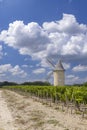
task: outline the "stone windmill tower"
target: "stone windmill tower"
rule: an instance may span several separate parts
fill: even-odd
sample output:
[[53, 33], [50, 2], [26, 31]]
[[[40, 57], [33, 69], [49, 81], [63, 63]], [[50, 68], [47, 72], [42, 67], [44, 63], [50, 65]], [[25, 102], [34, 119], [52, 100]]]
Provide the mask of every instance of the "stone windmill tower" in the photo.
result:
[[53, 73], [54, 81], [54, 86], [64, 86], [65, 84], [65, 70], [62, 64], [61, 60], [60, 59], [56, 65], [53, 64], [51, 60], [47, 59], [48, 62], [51, 66], [53, 70], [52, 71], [49, 75], [48, 77], [50, 77]]

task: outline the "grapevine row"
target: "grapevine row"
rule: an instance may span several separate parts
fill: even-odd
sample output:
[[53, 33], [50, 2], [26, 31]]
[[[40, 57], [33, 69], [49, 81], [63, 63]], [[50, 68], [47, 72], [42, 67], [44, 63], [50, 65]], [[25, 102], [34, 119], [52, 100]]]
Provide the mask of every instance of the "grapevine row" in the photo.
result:
[[66, 104], [68, 103], [72, 103], [76, 105], [85, 104], [86, 106], [87, 102], [87, 87], [75, 87], [77, 86], [73, 87], [65, 86], [66, 87], [61, 87], [45, 86], [10, 86], [6, 88], [10, 89], [20, 91], [29, 93], [30, 94], [37, 97], [38, 96], [41, 98], [49, 98], [49, 99], [51, 98], [53, 102], [60, 101]]

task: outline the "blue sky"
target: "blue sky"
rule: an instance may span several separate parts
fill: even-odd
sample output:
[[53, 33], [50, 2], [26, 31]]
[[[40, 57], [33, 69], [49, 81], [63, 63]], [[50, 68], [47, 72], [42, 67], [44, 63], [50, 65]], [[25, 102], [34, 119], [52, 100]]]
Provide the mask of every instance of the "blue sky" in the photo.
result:
[[[66, 78], [65, 80], [66, 84], [82, 83], [83, 82], [87, 81], [87, 25], [87, 13], [86, 15], [87, 9], [87, 0], [31, 0], [0, 0], [0, 81], [8, 81], [17, 82], [34, 81], [39, 80], [44, 81], [47, 75], [51, 70], [50, 66], [48, 65], [46, 61], [46, 57], [49, 57], [54, 63], [55, 64], [58, 60], [60, 58], [62, 59], [63, 65], [66, 70], [65, 72]], [[52, 81], [54, 77], [51, 77], [50, 81]]]

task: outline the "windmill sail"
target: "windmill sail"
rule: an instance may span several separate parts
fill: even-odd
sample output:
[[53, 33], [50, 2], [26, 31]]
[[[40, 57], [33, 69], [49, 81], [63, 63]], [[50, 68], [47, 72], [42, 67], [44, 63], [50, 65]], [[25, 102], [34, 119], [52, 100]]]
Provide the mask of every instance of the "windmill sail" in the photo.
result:
[[51, 76], [52, 74], [53, 76], [53, 71], [49, 72], [49, 73], [46, 78], [46, 80], [49, 80]]
[[50, 59], [47, 58], [47, 61], [49, 65], [53, 68], [55, 68], [55, 66]]

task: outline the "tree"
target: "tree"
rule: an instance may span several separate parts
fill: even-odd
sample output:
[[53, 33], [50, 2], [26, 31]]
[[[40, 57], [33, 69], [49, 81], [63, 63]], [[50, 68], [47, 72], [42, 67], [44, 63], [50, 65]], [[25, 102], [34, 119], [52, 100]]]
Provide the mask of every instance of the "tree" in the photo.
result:
[[87, 82], [86, 82], [82, 85], [87, 86]]

